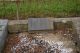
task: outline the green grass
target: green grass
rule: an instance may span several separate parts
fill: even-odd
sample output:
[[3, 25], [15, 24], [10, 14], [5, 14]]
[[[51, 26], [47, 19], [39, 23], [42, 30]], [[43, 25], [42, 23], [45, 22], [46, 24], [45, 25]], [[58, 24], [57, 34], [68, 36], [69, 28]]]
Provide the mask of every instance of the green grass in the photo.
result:
[[[80, 1], [79, 3], [80, 0], [33, 0], [29, 1], [31, 0], [26, 0], [23, 4], [23, 2], [20, 3], [18, 7], [19, 9], [19, 15], [21, 19], [31, 17], [69, 17], [80, 16]], [[11, 19], [16, 19], [16, 9], [17, 11], [16, 3], [14, 2], [4, 2], [4, 5], [1, 1], [0, 4], [0, 17], [3, 18], [3, 17]], [[5, 8], [4, 6], [5, 4]]]

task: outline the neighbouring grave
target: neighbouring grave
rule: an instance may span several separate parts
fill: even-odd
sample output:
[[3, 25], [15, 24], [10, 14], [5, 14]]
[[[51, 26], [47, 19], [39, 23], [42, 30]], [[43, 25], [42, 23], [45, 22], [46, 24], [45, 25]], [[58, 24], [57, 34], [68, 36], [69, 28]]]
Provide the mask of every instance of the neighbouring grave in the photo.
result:
[[7, 28], [8, 20], [0, 20], [0, 53], [1, 53], [2, 50], [4, 46], [5, 40], [7, 36]]

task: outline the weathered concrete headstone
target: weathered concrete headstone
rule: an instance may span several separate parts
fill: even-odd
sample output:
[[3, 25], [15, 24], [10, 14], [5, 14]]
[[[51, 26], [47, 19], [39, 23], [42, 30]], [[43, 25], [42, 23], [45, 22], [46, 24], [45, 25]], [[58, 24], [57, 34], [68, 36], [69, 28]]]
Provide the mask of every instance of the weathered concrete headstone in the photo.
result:
[[8, 20], [0, 20], [0, 53], [1, 53], [2, 50], [4, 46], [5, 40], [7, 36], [7, 28]]
[[54, 29], [53, 25], [53, 21], [49, 20], [51, 19], [45, 18], [29, 18], [28, 21], [28, 31], [42, 31], [49, 30], [53, 30]]

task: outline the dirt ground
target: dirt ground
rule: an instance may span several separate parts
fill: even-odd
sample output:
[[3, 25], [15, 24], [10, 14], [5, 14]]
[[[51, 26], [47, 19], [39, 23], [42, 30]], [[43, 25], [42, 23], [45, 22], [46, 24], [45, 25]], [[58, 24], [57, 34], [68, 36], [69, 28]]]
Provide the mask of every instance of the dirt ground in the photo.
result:
[[[10, 37], [8, 37], [8, 39], [7, 39], [6, 47], [5, 46], [4, 53], [7, 52], [7, 53], [10, 53], [12, 47], [13, 48], [14, 45], [17, 45], [20, 42], [21, 39], [19, 39], [21, 37], [22, 38], [23, 37], [23, 38], [27, 36], [30, 40], [29, 41], [31, 40], [34, 39], [34, 38], [37, 39], [39, 41], [43, 40], [43, 42], [48, 42], [51, 46], [53, 46], [59, 49], [61, 52], [58, 53], [64, 53], [65, 52], [65, 53], [68, 53], [69, 52], [69, 53], [76, 53], [76, 46], [75, 46], [75, 43], [71, 40], [65, 37], [67, 35], [63, 36], [63, 34], [61, 34], [60, 32], [59, 33], [56, 33], [54, 34], [54, 33], [34, 33], [34, 34], [29, 34], [29, 33], [25, 32], [18, 34], [15, 35], [15, 34], [11, 35]], [[39, 52], [39, 50], [35, 52]], [[23, 40], [23, 43], [25, 40]], [[39, 47], [36, 48], [39, 49]], [[36, 49], [34, 49], [35, 51]], [[19, 53], [18, 51], [17, 53]], [[32, 43], [29, 43], [32, 44]], [[43, 52], [40, 52], [43, 53]], [[16, 35], [18, 35], [16, 36]], [[13, 35], [14, 35], [14, 36]], [[28, 40], [28, 39], [27, 39]], [[48, 47], [48, 46], [47, 46]], [[43, 51], [43, 50], [42, 50]], [[48, 53], [49, 53], [49, 52]]]

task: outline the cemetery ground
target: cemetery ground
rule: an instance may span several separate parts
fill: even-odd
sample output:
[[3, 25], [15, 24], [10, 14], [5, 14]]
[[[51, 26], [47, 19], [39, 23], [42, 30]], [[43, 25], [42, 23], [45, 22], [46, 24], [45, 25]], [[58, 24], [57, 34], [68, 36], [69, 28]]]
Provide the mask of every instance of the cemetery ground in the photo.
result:
[[[79, 43], [80, 40], [79, 40], [79, 36], [78, 35], [80, 35], [79, 31], [80, 31], [80, 27], [79, 26], [80, 26], [80, 23], [79, 22], [80, 22], [80, 20], [79, 19], [76, 21], [74, 20], [74, 22], [76, 27], [72, 26], [72, 23], [69, 22], [69, 23], [64, 24], [60, 22], [58, 24], [55, 24], [56, 26], [54, 26], [55, 28], [54, 28], [54, 32], [49, 32], [49, 33], [46, 33], [46, 31], [44, 33], [28, 33], [28, 24], [27, 24], [27, 21], [24, 21], [24, 20], [27, 20], [28, 18], [50, 18], [51, 20], [55, 20], [53, 19], [55, 17], [55, 18], [58, 18], [58, 19], [55, 19], [58, 20], [60, 18], [61, 19], [63, 17], [63, 19], [62, 19], [64, 23], [66, 22], [64, 20], [67, 20], [67, 19], [64, 19], [64, 18], [67, 18], [68, 17], [68, 18], [72, 18], [71, 20], [73, 20], [73, 18], [79, 17], [80, 16], [80, 0], [26, 0], [22, 2], [19, 2], [19, 5], [17, 6], [16, 2], [4, 1], [4, 2], [2, 2], [0, 1], [0, 19], [9, 19], [9, 23], [8, 24], [10, 23], [10, 25], [8, 25], [8, 31], [7, 32], [8, 32], [8, 36], [6, 40], [6, 43], [4, 47], [5, 47], [3, 51], [3, 53], [7, 52], [6, 53], [14, 53], [14, 52], [17, 52], [17, 53], [23, 53], [23, 52], [27, 52], [27, 53], [33, 52], [34, 53], [35, 52], [35, 53], [38, 53], [38, 52], [40, 53], [43, 53], [43, 51], [46, 53], [49, 53], [52, 52], [51, 49], [53, 49], [52, 47], [52, 43], [55, 48], [54, 49], [57, 47], [59, 47], [59, 49], [53, 50], [55, 52], [57, 51], [59, 53], [61, 52], [61, 50], [63, 50], [66, 49], [66, 53], [68, 53], [68, 51], [70, 51], [70, 53], [72, 52], [72, 53], [79, 53], [80, 52], [80, 47], [79, 47], [80, 43]], [[45, 50], [45, 48], [49, 48], [49, 50], [48, 49], [46, 51], [48, 51], [48, 52], [46, 52], [44, 51]], [[48, 42], [48, 46], [50, 46], [50, 47], [43, 47], [46, 46], [47, 44], [44, 43], [47, 43]], [[34, 49], [32, 49], [29, 47], [26, 48], [26, 46], [30, 46]], [[20, 20], [17, 20], [17, 17], [19, 17]], [[64, 49], [60, 49], [61, 46], [62, 46], [62, 48], [64, 48]], [[35, 50], [35, 48], [37, 48], [37, 51]], [[27, 44], [25, 43], [29, 43], [30, 45]], [[58, 45], [56, 47], [54, 45]], [[64, 51], [62, 51], [63, 53], [65, 53]], [[61, 45], [57, 44], [60, 43]], [[17, 13], [18, 13], [18, 16], [17, 16]], [[77, 34], [77, 31], [79, 34]], [[26, 40], [29, 40], [29, 41], [26, 41]], [[38, 42], [38, 41], [41, 41], [41, 42]], [[19, 47], [16, 46], [19, 45]], [[43, 50], [40, 50], [40, 49], [43, 49]], [[70, 49], [67, 51], [67, 49]], [[68, 19], [70, 21], [70, 19]], [[13, 22], [12, 20], [14, 20]], [[24, 40], [26, 38], [26, 40]], [[38, 46], [40, 46], [39, 48]], [[17, 50], [15, 50], [17, 48]], [[29, 50], [27, 50], [28, 48]], [[72, 17], [74, 17], [72, 18]], [[20, 21], [20, 20], [22, 20]], [[18, 32], [18, 31], [20, 31]], [[12, 32], [10, 33], [10, 32]], [[30, 36], [32, 36], [30, 37]], [[36, 40], [36, 39], [38, 39]], [[44, 41], [44, 40], [46, 40]], [[20, 42], [20, 41], [22, 41]], [[30, 41], [32, 41], [30, 42]], [[55, 43], [57, 43], [55, 44]], [[49, 44], [51, 44], [49, 45]], [[36, 46], [36, 45], [38, 45]], [[51, 47], [51, 49], [50, 48]], [[72, 50], [74, 50], [72, 51]], [[10, 21], [11, 21], [11, 22]], [[56, 22], [55, 22], [56, 23]], [[0, 26], [1, 27], [1, 26]], [[27, 31], [26, 30], [27, 30]], [[28, 37], [29, 36], [29, 37]], [[18, 39], [19, 38], [19, 39]], [[37, 42], [36, 41], [37, 41]], [[44, 45], [45, 44], [45, 45]], [[43, 46], [44, 45], [44, 46]], [[50, 45], [51, 45], [51, 46]], [[34, 50], [34, 51], [33, 51]], [[11, 52], [12, 51], [12, 52]], [[21, 52], [20, 52], [21, 51]], [[28, 52], [29, 51], [29, 52]], [[40, 51], [40, 52], [39, 52]]]

